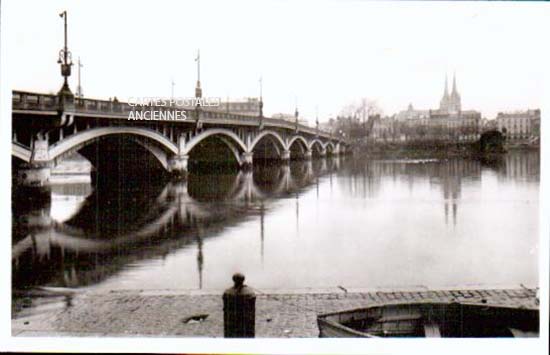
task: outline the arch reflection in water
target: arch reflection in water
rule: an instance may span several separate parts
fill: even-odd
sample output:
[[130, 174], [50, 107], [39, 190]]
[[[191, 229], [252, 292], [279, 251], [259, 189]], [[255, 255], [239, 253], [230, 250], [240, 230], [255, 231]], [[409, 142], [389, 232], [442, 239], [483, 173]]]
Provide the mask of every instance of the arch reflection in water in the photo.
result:
[[[107, 185], [96, 187], [92, 193], [90, 185], [77, 189], [68, 187], [54, 188], [51, 202], [30, 213], [19, 218], [32, 221], [25, 228], [20, 224], [14, 227], [17, 231], [12, 252], [14, 288], [23, 289], [34, 286], [79, 287], [93, 286], [143, 260], [161, 260], [174, 251], [184, 248], [197, 248], [197, 268], [199, 275], [199, 284], [195, 286], [202, 289], [202, 272], [205, 257], [202, 248], [205, 239], [217, 236], [225, 229], [243, 222], [249, 217], [260, 215], [263, 223], [263, 217], [270, 207], [270, 200], [293, 195], [307, 188], [316, 180], [315, 174], [322, 175], [334, 168], [333, 164], [314, 164], [310, 161], [272, 167], [259, 167], [251, 171], [240, 171], [233, 173], [210, 175], [190, 175], [187, 181], [163, 185], [141, 185], [131, 184], [121, 189], [112, 189]], [[66, 193], [66, 198], [57, 198], [60, 189]], [[83, 191], [91, 193], [87, 198]], [[264, 240], [262, 228], [260, 239]]]

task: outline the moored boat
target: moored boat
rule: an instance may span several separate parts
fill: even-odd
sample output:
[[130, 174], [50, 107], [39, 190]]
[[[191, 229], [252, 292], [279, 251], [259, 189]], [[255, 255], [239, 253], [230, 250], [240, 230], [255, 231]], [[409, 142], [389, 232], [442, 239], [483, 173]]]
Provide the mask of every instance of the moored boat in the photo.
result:
[[317, 319], [321, 337], [449, 337], [453, 338], [470, 337], [538, 337], [539, 331], [539, 309], [531, 309], [500, 306], [493, 306], [482, 303], [478, 304], [474, 303], [440, 302], [442, 303], [405, 303], [378, 305], [370, 307], [334, 313], [319, 315]]

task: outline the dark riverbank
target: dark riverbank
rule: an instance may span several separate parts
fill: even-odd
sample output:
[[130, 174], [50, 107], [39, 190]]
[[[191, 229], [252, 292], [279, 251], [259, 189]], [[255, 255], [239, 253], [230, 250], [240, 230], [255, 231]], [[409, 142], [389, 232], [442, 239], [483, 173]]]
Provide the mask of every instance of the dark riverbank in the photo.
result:
[[392, 159], [392, 158], [403, 159], [441, 159], [453, 157], [475, 158], [484, 156], [480, 152], [477, 143], [468, 143], [454, 144], [435, 142], [410, 142], [412, 143], [399, 144], [391, 143], [362, 145], [355, 147], [354, 152], [359, 155], [364, 155], [368, 157]]
[[481, 150], [479, 142], [461, 143], [433, 142], [412, 142], [408, 143], [398, 143], [366, 144], [356, 145], [353, 150], [356, 155], [376, 158], [393, 159], [429, 159], [466, 158], [480, 160], [497, 160], [503, 157], [506, 152], [513, 151], [540, 151], [540, 146], [530, 146], [514, 144], [505, 144], [501, 149], [491, 150]]

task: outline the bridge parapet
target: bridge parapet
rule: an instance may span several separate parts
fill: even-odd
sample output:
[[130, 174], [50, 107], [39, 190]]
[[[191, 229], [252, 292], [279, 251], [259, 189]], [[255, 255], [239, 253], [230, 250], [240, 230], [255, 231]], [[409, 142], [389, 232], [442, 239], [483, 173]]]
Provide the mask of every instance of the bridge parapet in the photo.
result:
[[12, 110], [26, 110], [47, 111], [56, 110], [58, 106], [58, 96], [53, 94], [40, 94], [27, 92], [17, 91], [13, 91], [12, 100]]
[[[128, 118], [131, 112], [152, 110], [164, 112], [175, 110], [184, 110], [190, 113], [187, 120], [193, 122], [196, 118], [192, 113], [196, 110], [188, 107], [176, 106], [141, 106], [131, 105], [127, 102], [86, 98], [75, 98], [75, 102], [73, 114], [80, 115], [96, 115], [117, 118]], [[201, 108], [200, 111], [200, 119], [205, 122], [214, 121], [217, 123], [222, 120], [237, 124], [241, 123], [249, 126], [254, 125], [260, 126], [262, 124], [266, 126], [286, 129], [308, 134], [313, 135], [318, 135], [326, 139], [330, 139], [344, 142], [344, 140], [338, 137], [334, 137], [331, 133], [304, 125], [281, 119], [253, 116]], [[52, 94], [44, 94], [20, 91], [13, 91], [12, 96], [12, 110], [15, 112], [20, 111], [27, 112], [29, 111], [54, 113], [59, 107], [59, 96]]]

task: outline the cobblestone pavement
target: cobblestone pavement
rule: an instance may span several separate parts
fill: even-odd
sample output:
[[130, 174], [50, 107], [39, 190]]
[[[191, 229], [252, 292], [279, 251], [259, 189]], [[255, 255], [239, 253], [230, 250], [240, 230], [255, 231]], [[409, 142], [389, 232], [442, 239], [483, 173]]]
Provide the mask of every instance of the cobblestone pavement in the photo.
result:
[[[223, 337], [223, 321], [222, 300], [220, 294], [171, 294], [122, 291], [98, 294], [88, 293], [71, 296], [62, 296], [52, 297], [36, 308], [33, 315], [27, 316], [22, 311], [12, 322], [12, 335], [17, 336], [143, 336], [194, 337]], [[459, 290], [407, 292], [361, 292], [338, 290], [326, 293], [258, 294], [256, 305], [256, 337], [317, 337], [319, 332], [316, 321], [317, 314], [364, 307], [381, 303], [410, 301], [444, 301], [485, 302], [491, 305], [506, 305], [538, 309], [538, 302], [535, 289]], [[209, 315], [204, 321], [183, 322], [188, 317], [202, 314]]]

